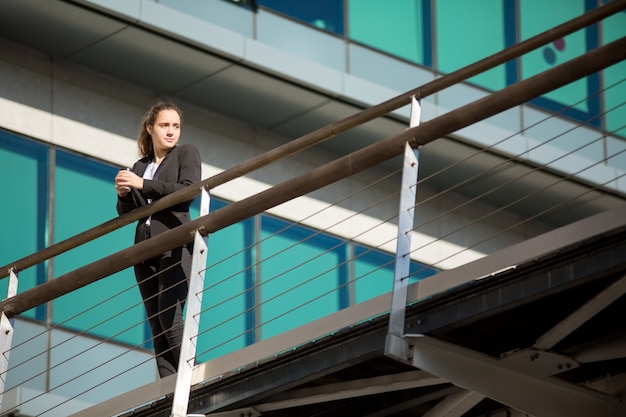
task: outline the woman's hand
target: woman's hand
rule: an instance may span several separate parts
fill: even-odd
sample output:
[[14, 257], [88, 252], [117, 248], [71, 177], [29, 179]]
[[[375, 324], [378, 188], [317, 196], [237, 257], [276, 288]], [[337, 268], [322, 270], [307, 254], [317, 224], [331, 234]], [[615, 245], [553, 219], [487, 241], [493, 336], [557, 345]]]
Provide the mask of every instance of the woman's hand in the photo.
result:
[[124, 197], [130, 192], [130, 188], [143, 189], [143, 178], [138, 176], [128, 169], [119, 171], [115, 178], [115, 186], [117, 193], [120, 197]]

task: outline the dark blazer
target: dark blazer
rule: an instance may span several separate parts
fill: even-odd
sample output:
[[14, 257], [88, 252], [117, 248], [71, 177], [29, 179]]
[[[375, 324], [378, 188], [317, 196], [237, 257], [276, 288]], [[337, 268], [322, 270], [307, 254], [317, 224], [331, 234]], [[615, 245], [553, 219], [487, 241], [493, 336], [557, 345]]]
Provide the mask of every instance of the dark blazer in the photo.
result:
[[[160, 198], [198, 182], [201, 180], [201, 160], [200, 155], [196, 147], [190, 144], [183, 144], [175, 147], [170, 150], [157, 169], [152, 180], [144, 180], [143, 190], [132, 189], [125, 197], [118, 197], [117, 210], [120, 215], [147, 204], [147, 199], [152, 199], [153, 203]], [[151, 234], [153, 236], [190, 221], [189, 208], [193, 199], [173, 206], [152, 215], [150, 224]], [[132, 172], [142, 177], [152, 157], [146, 157], [139, 160], [132, 166]], [[142, 219], [138, 222], [135, 243], [145, 239], [145, 234], [142, 227], [147, 219]]]

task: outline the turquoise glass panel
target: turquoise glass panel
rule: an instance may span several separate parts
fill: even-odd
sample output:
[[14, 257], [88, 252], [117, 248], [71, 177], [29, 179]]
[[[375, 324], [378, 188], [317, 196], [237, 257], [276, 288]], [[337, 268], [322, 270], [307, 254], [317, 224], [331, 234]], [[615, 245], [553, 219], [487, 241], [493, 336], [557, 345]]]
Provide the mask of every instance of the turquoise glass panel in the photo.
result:
[[[395, 255], [365, 247], [359, 245], [355, 245], [354, 250], [354, 274], [355, 302], [359, 303], [391, 291], [393, 290], [393, 286], [395, 266]], [[412, 261], [409, 268], [409, 284], [416, 282], [421, 279], [431, 276], [437, 273], [437, 269], [427, 266], [418, 262]]]
[[[479, 1], [457, 0], [437, 0], [434, 12], [436, 20], [436, 33], [437, 69], [443, 73], [450, 73], [507, 48], [507, 32], [513, 22], [505, 21], [505, 0], [483, 0]], [[499, 90], [507, 85], [506, 66], [502, 65], [472, 78], [468, 82], [493, 90]]]
[[[35, 142], [0, 131], [0, 175], [4, 200], [0, 208], [1, 229], [0, 238], [0, 265], [3, 266], [30, 255], [44, 248], [47, 236], [48, 170], [48, 148]], [[46, 281], [46, 264], [40, 264], [18, 272], [18, 294]], [[22, 316], [41, 320], [45, 320], [45, 305], [23, 312]], [[8, 277], [0, 280], [0, 300], [7, 296]]]
[[[548, 2], [541, 0], [524, 0], [519, 3], [520, 36], [521, 40], [525, 40], [581, 15], [586, 12], [585, 0], [557, 0]], [[524, 55], [521, 60], [521, 79], [526, 79], [586, 53], [588, 48], [587, 30], [580, 30], [550, 44]], [[561, 106], [571, 106], [575, 109], [586, 114], [592, 110], [589, 106], [590, 102], [586, 99], [590, 92], [589, 78], [584, 78], [542, 96]], [[554, 105], [551, 110], [559, 110]]]
[[[199, 334], [197, 347], [198, 361], [202, 362], [245, 347], [255, 342], [254, 296], [254, 271], [251, 267], [254, 263], [254, 219], [247, 219], [210, 235], [208, 239], [208, 254], [202, 308], [199, 324]], [[225, 206], [224, 202], [211, 198], [211, 213]]]
[[440, 271], [437, 269], [421, 263], [413, 261], [411, 262], [409, 275], [410, 283], [413, 283], [425, 278], [435, 275]]
[[347, 284], [348, 280], [347, 245], [343, 241], [330, 236], [317, 234], [313, 231], [301, 226], [289, 228], [289, 223], [267, 216], [261, 217], [260, 263], [260, 280], [259, 297], [260, 301], [262, 338], [265, 339], [325, 316], [348, 306], [349, 301]]
[[[91, 334], [135, 345], [144, 345], [149, 337], [143, 307], [132, 268], [127, 269], [63, 296], [53, 301], [53, 322], [78, 331], [86, 331]], [[55, 226], [54, 241], [59, 242], [117, 217], [115, 208], [116, 196], [113, 183], [117, 168], [61, 151], [56, 151], [54, 222]], [[57, 277], [133, 245], [135, 224], [132, 224], [81, 246], [57, 257], [54, 262], [54, 276]]]
[[348, 0], [348, 18], [349, 38], [363, 44], [386, 52], [409, 61], [423, 65], [430, 65], [430, 18], [425, 7], [429, 3], [422, 0], [396, 0], [383, 2], [378, 0]]
[[[604, 105], [606, 113], [606, 130], [613, 133], [626, 137], [626, 60], [607, 68], [604, 72], [604, 85], [606, 89], [604, 96], [605, 101]], [[606, 44], [626, 36], [626, 10], [607, 18], [602, 24], [602, 38]]]
[[391, 291], [393, 287], [394, 267], [394, 257], [390, 254], [364, 247], [359, 245], [355, 245], [354, 250], [354, 273], [355, 303], [360, 303], [380, 295]]

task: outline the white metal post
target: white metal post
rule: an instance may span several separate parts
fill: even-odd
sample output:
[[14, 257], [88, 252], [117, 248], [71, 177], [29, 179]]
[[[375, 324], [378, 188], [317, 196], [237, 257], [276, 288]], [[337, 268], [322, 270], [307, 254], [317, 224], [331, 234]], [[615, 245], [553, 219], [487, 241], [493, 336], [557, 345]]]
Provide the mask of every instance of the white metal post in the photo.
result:
[[405, 307], [407, 298], [407, 290], [410, 267], [411, 234], [414, 220], [414, 210], [416, 194], [415, 192], [418, 167], [418, 151], [413, 149], [406, 143], [399, 212], [397, 245], [394, 276], [394, 280], [389, 330], [389, 334], [400, 337], [404, 334]]
[[[3, 395], [5, 390], [6, 380], [8, 369], [9, 358], [14, 330], [14, 320], [8, 318], [3, 311], [0, 318], [0, 351], [1, 355], [0, 360], [0, 409], [2, 405]], [[7, 293], [7, 299], [16, 296], [18, 284], [18, 274], [11, 268]]]
[[[207, 243], [208, 238], [196, 231], [195, 235], [192, 264], [186, 308], [184, 330], [174, 395], [173, 400], [171, 417], [204, 417], [204, 415], [187, 415], [193, 368], [195, 364], [196, 346], [204, 286], [204, 273], [206, 266], [208, 248]], [[201, 198], [200, 216], [206, 215], [209, 211], [210, 197], [207, 191], [203, 188]]]
[[[410, 147], [407, 142], [405, 148], [399, 210], [397, 244], [391, 308], [388, 333], [385, 350], [387, 354], [401, 358], [406, 357], [403, 353], [404, 347], [402, 340], [404, 334], [406, 299], [407, 301], [407, 290], [410, 267], [411, 234], [414, 221], [414, 208], [416, 199], [419, 151]], [[413, 96], [412, 101], [410, 127], [419, 126], [421, 109], [418, 101]]]

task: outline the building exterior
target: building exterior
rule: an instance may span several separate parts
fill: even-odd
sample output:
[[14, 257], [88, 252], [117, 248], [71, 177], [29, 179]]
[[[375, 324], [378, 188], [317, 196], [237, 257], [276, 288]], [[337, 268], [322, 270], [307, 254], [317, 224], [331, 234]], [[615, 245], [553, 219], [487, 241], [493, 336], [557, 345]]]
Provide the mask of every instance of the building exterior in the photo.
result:
[[[159, 97], [173, 98], [185, 112], [182, 141], [195, 144], [203, 155], [203, 179], [493, 54], [603, 5], [601, 0], [526, 1], [366, 0], [328, 0], [311, 2], [187, 0], [6, 0], [0, 6], [0, 169], [4, 194], [0, 263], [6, 265], [115, 217], [114, 173], [136, 160], [136, 136], [143, 113]], [[466, 263], [510, 245], [622, 204], [626, 195], [626, 83], [626, 62], [620, 63], [427, 145], [421, 153], [420, 177], [439, 176], [420, 185], [415, 217], [426, 219], [413, 232], [424, 249], [411, 253], [414, 281]], [[198, 343], [198, 361], [213, 359], [390, 291], [393, 273], [400, 160], [391, 161], [210, 235], [207, 292]], [[19, 403], [22, 415], [62, 416], [155, 380], [149, 331], [131, 270], [127, 270], [26, 312], [17, 319], [10, 366], [22, 366], [9, 371], [2, 413]], [[423, 121], [432, 119], [626, 35], [626, 13], [622, 12], [421, 101]], [[405, 107], [260, 170], [211, 190], [213, 211], [408, 128], [410, 107]], [[130, 246], [134, 227], [128, 226], [20, 273], [20, 292]], [[494, 170], [474, 183], [461, 182], [488, 169]], [[107, 366], [92, 365], [95, 358], [110, 358]], [[554, 186], [541, 188], [556, 177]]]

